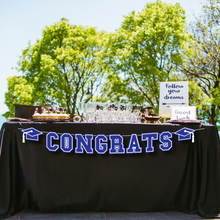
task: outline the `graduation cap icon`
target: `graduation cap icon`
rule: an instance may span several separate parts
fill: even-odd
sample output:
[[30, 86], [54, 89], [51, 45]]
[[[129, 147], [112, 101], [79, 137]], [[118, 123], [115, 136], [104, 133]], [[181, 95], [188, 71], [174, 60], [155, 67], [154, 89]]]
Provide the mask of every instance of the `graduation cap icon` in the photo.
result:
[[178, 141], [190, 140], [191, 138], [191, 134], [192, 136], [192, 142], [194, 142], [194, 134], [195, 130], [190, 128], [184, 127], [182, 128], [174, 133], [174, 134], [178, 135]]
[[25, 134], [26, 136], [26, 140], [37, 141], [39, 141], [39, 135], [44, 134], [40, 131], [39, 131], [36, 129], [32, 127], [30, 128], [29, 128], [21, 130], [23, 133], [22, 138], [22, 142], [25, 143]]

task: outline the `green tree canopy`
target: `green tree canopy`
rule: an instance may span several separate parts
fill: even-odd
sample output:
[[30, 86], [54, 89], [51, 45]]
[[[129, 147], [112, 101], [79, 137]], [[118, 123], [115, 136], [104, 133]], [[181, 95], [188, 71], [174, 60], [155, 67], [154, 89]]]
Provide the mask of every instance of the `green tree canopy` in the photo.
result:
[[26, 80], [23, 77], [19, 76], [8, 77], [8, 90], [5, 94], [5, 103], [8, 107], [9, 111], [2, 115], [6, 118], [10, 117], [14, 117], [14, 109], [13, 104], [17, 104], [32, 105], [33, 103], [33, 97], [32, 95], [34, 88], [32, 84], [28, 84]]
[[121, 26], [116, 32], [110, 35], [108, 45], [108, 51], [111, 63], [111, 75], [110, 73], [105, 87], [103, 90], [103, 95], [107, 94], [107, 98], [114, 100], [118, 100], [124, 97], [124, 101], [128, 101], [140, 103], [146, 102], [153, 106], [159, 103], [159, 83], [170, 79], [171, 74], [176, 71], [176, 66], [182, 62], [182, 53], [184, 50], [185, 44], [190, 38], [186, 31], [185, 13], [178, 3], [174, 5], [157, 1], [146, 5], [142, 12], [135, 14], [134, 11], [127, 15]]
[[211, 124], [216, 124], [217, 121], [219, 121], [220, 95], [220, 87], [219, 83], [220, 77], [220, 0], [208, 0], [207, 4], [203, 6], [203, 8], [201, 16], [197, 18], [195, 22], [191, 24], [189, 29], [194, 37], [194, 41], [190, 45], [188, 52], [186, 54], [186, 60], [185, 64], [181, 67], [183, 73], [187, 76], [189, 80], [194, 81], [200, 88], [203, 93], [203, 96], [206, 97], [205, 102], [203, 102], [202, 110], [201, 112], [204, 117], [206, 116]]
[[38, 40], [34, 45], [30, 45], [24, 50], [20, 58], [18, 70], [22, 72], [23, 76], [32, 87], [33, 88], [32, 95], [34, 103], [38, 105], [47, 104], [54, 104], [68, 108], [69, 113], [74, 113], [76, 108], [76, 102], [84, 99], [88, 89], [93, 95], [100, 84], [103, 77], [106, 72], [107, 66], [104, 50], [104, 45], [108, 35], [103, 32], [99, 32], [95, 29], [97, 28], [72, 25], [65, 19], [61, 19], [61, 21], [46, 27], [43, 31], [42, 38]]

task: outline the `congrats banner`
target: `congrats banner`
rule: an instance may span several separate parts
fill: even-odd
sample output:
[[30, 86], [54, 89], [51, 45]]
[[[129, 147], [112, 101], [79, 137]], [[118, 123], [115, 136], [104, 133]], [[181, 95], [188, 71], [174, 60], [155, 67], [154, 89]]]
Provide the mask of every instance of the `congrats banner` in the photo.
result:
[[[56, 152], [59, 148], [65, 153], [69, 153], [73, 151], [77, 154], [93, 154], [95, 150], [95, 152], [99, 154], [105, 154], [108, 150], [109, 154], [133, 154], [142, 153], [142, 151], [146, 153], [150, 153], [154, 152], [154, 141], [160, 141], [159, 148], [162, 151], [169, 151], [173, 146], [173, 140], [172, 142], [173, 135], [178, 135], [178, 141], [192, 140], [192, 143], [194, 143], [194, 132], [197, 130], [186, 127], [184, 127], [174, 132], [166, 131], [161, 132], [163, 133], [154, 132], [137, 134], [133, 133], [129, 135], [129, 142], [128, 146], [124, 146], [124, 139], [123, 135], [119, 134], [108, 134], [110, 135], [100, 134], [96, 135], [92, 134], [84, 134], [77, 133], [73, 134], [69, 133], [65, 133], [59, 134], [53, 131], [46, 132], [40, 131], [33, 127], [21, 130], [22, 138], [22, 142], [25, 144], [26, 141], [39, 141], [40, 136], [45, 133], [46, 137], [45, 147], [52, 152]], [[145, 142], [145, 150], [140, 146], [140, 142]], [[140, 135], [140, 141], [138, 137]]]

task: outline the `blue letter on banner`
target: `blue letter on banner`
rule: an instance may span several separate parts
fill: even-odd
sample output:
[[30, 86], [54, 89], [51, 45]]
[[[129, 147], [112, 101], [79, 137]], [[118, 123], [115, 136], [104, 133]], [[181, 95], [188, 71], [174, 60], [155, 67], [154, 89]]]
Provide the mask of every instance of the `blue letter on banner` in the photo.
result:
[[141, 134], [142, 141], [147, 141], [146, 153], [150, 152], [154, 152], [153, 140], [158, 140], [158, 133], [156, 132], [152, 133], [145, 133]]
[[163, 151], [169, 151], [172, 147], [172, 141], [168, 138], [172, 138], [172, 133], [168, 131], [164, 131], [166, 132], [162, 132], [159, 137], [159, 140], [162, 144], [159, 145], [159, 148]]
[[105, 154], [107, 152], [108, 144], [109, 143], [104, 143], [100, 141], [103, 141], [108, 142], [108, 141], [107, 137], [103, 134], [100, 134], [96, 136], [95, 139], [95, 151], [99, 154]]
[[57, 133], [53, 132], [48, 132], [46, 136], [46, 148], [50, 151], [54, 152], [58, 150], [59, 149], [59, 145], [57, 144], [52, 145], [52, 139], [57, 140], [59, 140], [59, 137]]
[[123, 137], [119, 134], [115, 134], [113, 135], [109, 135], [110, 143], [110, 148], [109, 153], [112, 154], [124, 154], [125, 152], [125, 150], [123, 141]]
[[92, 142], [93, 138], [93, 134], [85, 134], [85, 139], [82, 134], [75, 134], [76, 142], [75, 154], [76, 153], [81, 153], [79, 154], [83, 153], [83, 147], [84, 149], [85, 150], [87, 154], [93, 154]]
[[60, 142], [60, 146], [61, 150], [65, 153], [70, 153], [73, 149], [73, 136], [71, 134], [67, 133], [63, 133], [61, 136]]
[[127, 149], [126, 150], [127, 153], [142, 153], [142, 148], [140, 146], [137, 134], [131, 134], [130, 141]]

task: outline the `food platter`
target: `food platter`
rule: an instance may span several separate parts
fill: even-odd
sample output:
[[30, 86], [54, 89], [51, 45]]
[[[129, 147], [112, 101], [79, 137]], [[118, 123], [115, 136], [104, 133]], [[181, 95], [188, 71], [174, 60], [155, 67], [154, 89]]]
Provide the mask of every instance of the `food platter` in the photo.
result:
[[7, 118], [7, 121], [30, 121], [30, 119], [23, 118], [17, 117], [13, 117], [11, 118]]
[[159, 123], [159, 121], [160, 117], [158, 116], [145, 116], [146, 122], [147, 123]]
[[69, 122], [69, 119], [38, 119], [32, 118], [31, 121], [38, 122]]
[[168, 122], [166, 123], [180, 124], [200, 124], [204, 122], [204, 120], [170, 120], [165, 122]]

